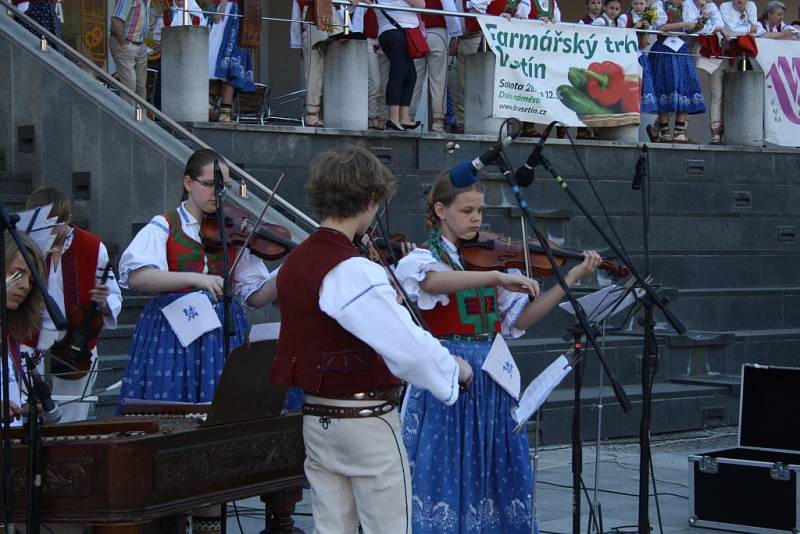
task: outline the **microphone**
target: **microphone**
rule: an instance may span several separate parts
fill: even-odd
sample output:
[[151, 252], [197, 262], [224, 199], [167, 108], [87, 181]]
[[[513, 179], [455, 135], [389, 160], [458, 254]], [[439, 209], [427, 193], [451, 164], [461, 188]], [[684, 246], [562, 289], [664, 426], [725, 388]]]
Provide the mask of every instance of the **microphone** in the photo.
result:
[[42, 407], [42, 417], [45, 424], [54, 424], [59, 422], [62, 416], [62, 411], [60, 406], [52, 398], [51, 390], [39, 374], [26, 353], [25, 358], [27, 362], [28, 374], [31, 380], [31, 386], [34, 399], [40, 403]]
[[642, 147], [640, 154], [635, 167], [635, 174], [631, 184], [632, 190], [637, 190], [641, 189], [642, 180], [647, 174], [648, 147], [645, 143]]
[[525, 164], [516, 170], [515, 175], [517, 186], [522, 187], [530, 186], [533, 182], [535, 177], [534, 170], [541, 162], [541, 156], [544, 145], [550, 134], [553, 128], [559, 121], [553, 121], [547, 125], [538, 142], [535, 146]]
[[492, 145], [490, 148], [472, 161], [465, 161], [457, 165], [451, 169], [450, 174], [451, 183], [457, 188], [466, 188], [478, 181], [477, 173], [486, 166], [495, 162], [504, 149], [511, 145], [515, 139], [519, 136], [520, 130], [516, 130], [512, 135], [506, 137]]

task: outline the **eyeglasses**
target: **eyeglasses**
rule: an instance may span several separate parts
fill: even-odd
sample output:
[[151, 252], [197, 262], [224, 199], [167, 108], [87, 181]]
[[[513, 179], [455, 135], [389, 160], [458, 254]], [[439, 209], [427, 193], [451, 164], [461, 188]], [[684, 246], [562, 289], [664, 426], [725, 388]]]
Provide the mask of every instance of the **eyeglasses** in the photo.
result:
[[[194, 178], [190, 177], [190, 179], [209, 189], [214, 189], [216, 184], [213, 182], [208, 182]], [[225, 183], [222, 188], [224, 193], [231, 189], [231, 184]]]

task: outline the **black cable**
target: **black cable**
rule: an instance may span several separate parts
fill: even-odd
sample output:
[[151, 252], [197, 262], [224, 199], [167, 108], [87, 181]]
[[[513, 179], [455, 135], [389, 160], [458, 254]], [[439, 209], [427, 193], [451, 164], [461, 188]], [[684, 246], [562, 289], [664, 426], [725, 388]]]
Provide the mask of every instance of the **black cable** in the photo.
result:
[[241, 523], [240, 520], [238, 509], [235, 501], [232, 502], [232, 503], [237, 522], [240, 532], [240, 534], [244, 534], [243, 528]]

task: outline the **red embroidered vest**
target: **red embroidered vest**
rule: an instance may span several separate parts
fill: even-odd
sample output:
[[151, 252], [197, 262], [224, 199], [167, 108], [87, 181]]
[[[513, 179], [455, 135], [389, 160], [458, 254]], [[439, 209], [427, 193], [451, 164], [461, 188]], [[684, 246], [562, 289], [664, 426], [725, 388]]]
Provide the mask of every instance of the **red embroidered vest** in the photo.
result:
[[[72, 311], [79, 306], [88, 305], [91, 301], [89, 292], [99, 281], [100, 274], [99, 270], [106, 266], [97, 266], [97, 261], [101, 239], [92, 233], [73, 226], [73, 235], [71, 244], [68, 250], [61, 255], [60, 262], [62, 277], [65, 315], [67, 319]], [[38, 344], [39, 333], [38, 332], [25, 342], [26, 345], [36, 348]], [[92, 339], [87, 346], [91, 351], [96, 345], [98, 340]], [[49, 255], [46, 260], [46, 267], [50, 267]]]
[[539, 0], [531, 0], [531, 9], [528, 18], [532, 20], [536, 20], [542, 17], [546, 17], [550, 19], [554, 17], [557, 4], [555, 0], [550, 0], [552, 3], [548, 12], [540, 12]]
[[[422, 14], [421, 17], [427, 28], [432, 28], [437, 27], [442, 28], [446, 28], [446, 21], [443, 15]], [[443, 11], [443, 8], [441, 0], [425, 0], [425, 8]]]
[[587, 15], [582, 18], [578, 21], [585, 24], [590, 25], [594, 22], [595, 18], [594, 18], [589, 15]]
[[[169, 226], [169, 235], [166, 248], [169, 271], [178, 272], [194, 272], [203, 273], [206, 263], [208, 267], [207, 273], [222, 276], [224, 272], [224, 260], [221, 251], [209, 251], [204, 246], [186, 235], [183, 231], [179, 212], [176, 210], [163, 214]], [[232, 265], [236, 252], [234, 247], [228, 248], [229, 265]], [[179, 291], [191, 291], [190, 287]]]
[[[486, 9], [486, 14], [496, 16], [498, 16], [505, 11], [509, 4], [509, 0], [493, 0]], [[466, 27], [468, 32], [480, 32], [481, 30], [479, 22], [476, 18], [466, 18]], [[516, 6], [513, 11], [509, 11], [513, 15], [516, 11]]]
[[280, 296], [281, 328], [276, 355], [271, 370], [272, 383], [298, 387], [311, 394], [323, 395], [342, 395], [400, 386], [401, 381], [391, 374], [382, 358], [369, 346], [348, 332], [319, 308], [319, 290], [326, 275], [338, 264], [350, 258], [360, 256], [345, 235], [334, 230], [322, 228], [311, 235], [289, 254], [278, 274], [277, 285]]

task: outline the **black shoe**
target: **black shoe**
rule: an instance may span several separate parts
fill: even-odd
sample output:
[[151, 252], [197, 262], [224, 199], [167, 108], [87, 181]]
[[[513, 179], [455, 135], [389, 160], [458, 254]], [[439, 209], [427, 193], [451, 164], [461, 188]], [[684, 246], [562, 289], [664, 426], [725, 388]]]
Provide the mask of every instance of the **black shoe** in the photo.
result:
[[420, 121], [416, 121], [415, 123], [411, 124], [405, 124], [401, 123], [401, 126], [406, 130], [415, 130], [419, 128], [422, 124]]
[[387, 130], [400, 131], [406, 131], [404, 127], [400, 125], [396, 124], [396, 123], [389, 119], [387, 119], [385, 125], [385, 129]]

